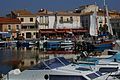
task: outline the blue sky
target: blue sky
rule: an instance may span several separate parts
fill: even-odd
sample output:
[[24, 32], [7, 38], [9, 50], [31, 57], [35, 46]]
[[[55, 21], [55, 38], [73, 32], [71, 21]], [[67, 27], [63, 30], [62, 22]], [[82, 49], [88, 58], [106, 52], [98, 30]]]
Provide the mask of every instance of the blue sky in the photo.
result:
[[[96, 1], [97, 5], [98, 5], [102, 7], [103, 5], [103, 0], [1, 0], [0, 3], [0, 16], [2, 16], [8, 14], [10, 11], [20, 9], [26, 9], [30, 11], [35, 13], [36, 12], [42, 8], [43, 8], [53, 11], [69, 10], [71, 10], [78, 7], [82, 5], [90, 4], [94, 4]], [[120, 8], [120, 4], [119, 6], [120, 0], [106, 0], [106, 2], [110, 10], [111, 9], [118, 10], [119, 12]]]

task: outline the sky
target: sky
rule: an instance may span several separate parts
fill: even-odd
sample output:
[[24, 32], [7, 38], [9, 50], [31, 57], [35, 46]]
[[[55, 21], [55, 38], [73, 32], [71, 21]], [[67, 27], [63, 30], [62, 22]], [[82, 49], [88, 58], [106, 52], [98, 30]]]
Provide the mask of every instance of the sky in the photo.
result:
[[[1, 0], [0, 3], [0, 16], [4, 16], [14, 10], [23, 9], [29, 10], [30, 11], [34, 13], [35, 13], [41, 9], [42, 8], [52, 11], [59, 11], [68, 10], [72, 10], [79, 7], [80, 6], [88, 4], [95, 4], [95, 1], [97, 5], [101, 7], [103, 7], [103, 0]], [[109, 9], [114, 10], [120, 11], [120, 4], [119, 6], [120, 0], [106, 0], [107, 6], [108, 4]]]

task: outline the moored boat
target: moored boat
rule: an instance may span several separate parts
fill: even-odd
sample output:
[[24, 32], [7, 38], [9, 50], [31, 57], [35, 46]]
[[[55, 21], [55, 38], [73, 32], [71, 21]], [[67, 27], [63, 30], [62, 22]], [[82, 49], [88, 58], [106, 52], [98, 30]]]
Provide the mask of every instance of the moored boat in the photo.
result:
[[[62, 57], [55, 57], [55, 58], [45, 61], [43, 61], [40, 63], [34, 66], [29, 69], [22, 72], [18, 71], [20, 70], [14, 71], [13, 69], [13, 72], [9, 72], [7, 75], [3, 76], [3, 80], [7, 80], [9, 77], [9, 80], [27, 80], [25, 79], [34, 80], [34, 79], [37, 80], [62, 80], [60, 79], [67, 80], [65, 79], [70, 80], [96, 80], [107, 79], [109, 75], [109, 73], [104, 73], [104, 74], [99, 71], [91, 71], [90, 69], [78, 66], [79, 65], [72, 64], [64, 58]], [[112, 80], [112, 77], [111, 78]]]

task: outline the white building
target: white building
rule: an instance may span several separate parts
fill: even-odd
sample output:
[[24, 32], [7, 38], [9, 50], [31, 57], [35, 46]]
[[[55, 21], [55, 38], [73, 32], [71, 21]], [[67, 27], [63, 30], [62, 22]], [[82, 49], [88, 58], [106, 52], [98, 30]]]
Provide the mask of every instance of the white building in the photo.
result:
[[79, 7], [79, 8], [77, 9], [81, 11], [81, 13], [91, 12], [96, 10], [97, 12], [99, 8], [97, 5], [90, 4], [92, 5], [84, 5]]
[[42, 11], [37, 14], [37, 20], [39, 29], [61, 29], [68, 28], [66, 29], [73, 28], [80, 28], [81, 27], [80, 20], [80, 14], [75, 13], [63, 12], [49, 12], [45, 10], [46, 11]]
[[49, 29], [53, 28], [53, 27], [55, 20], [55, 14], [53, 12], [49, 12], [46, 10], [42, 9], [36, 14], [36, 18], [37, 24], [39, 29]]
[[[90, 28], [90, 24], [92, 23], [90, 23], [92, 19], [91, 17], [92, 17], [94, 12], [85, 12], [87, 13], [82, 13], [80, 17], [81, 19], [80, 18], [82, 27], [85, 27], [89, 29]], [[96, 18], [97, 22], [96, 20], [98, 28], [103, 26], [105, 22], [104, 12], [102, 11], [98, 11], [97, 14]]]
[[76, 13], [66, 12], [58, 12], [57, 15], [57, 21], [56, 28], [63, 28], [61, 29], [65, 28], [69, 28], [67, 29], [72, 28], [76, 28], [74, 29], [79, 28], [81, 27], [80, 18], [80, 14]]

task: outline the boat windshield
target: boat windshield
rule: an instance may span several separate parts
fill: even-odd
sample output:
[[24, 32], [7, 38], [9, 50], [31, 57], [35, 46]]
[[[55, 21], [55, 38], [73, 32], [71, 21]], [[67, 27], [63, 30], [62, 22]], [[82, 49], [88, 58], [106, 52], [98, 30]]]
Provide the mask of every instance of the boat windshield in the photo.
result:
[[52, 69], [64, 66], [69, 65], [71, 63], [69, 61], [62, 57], [58, 57], [51, 59], [40, 63], [36, 65], [29, 69], [32, 70], [40, 70], [43, 69], [41, 70], [46, 69]]
[[98, 77], [101, 77], [95, 73], [93, 73], [85, 75], [91, 79], [94, 79]]

